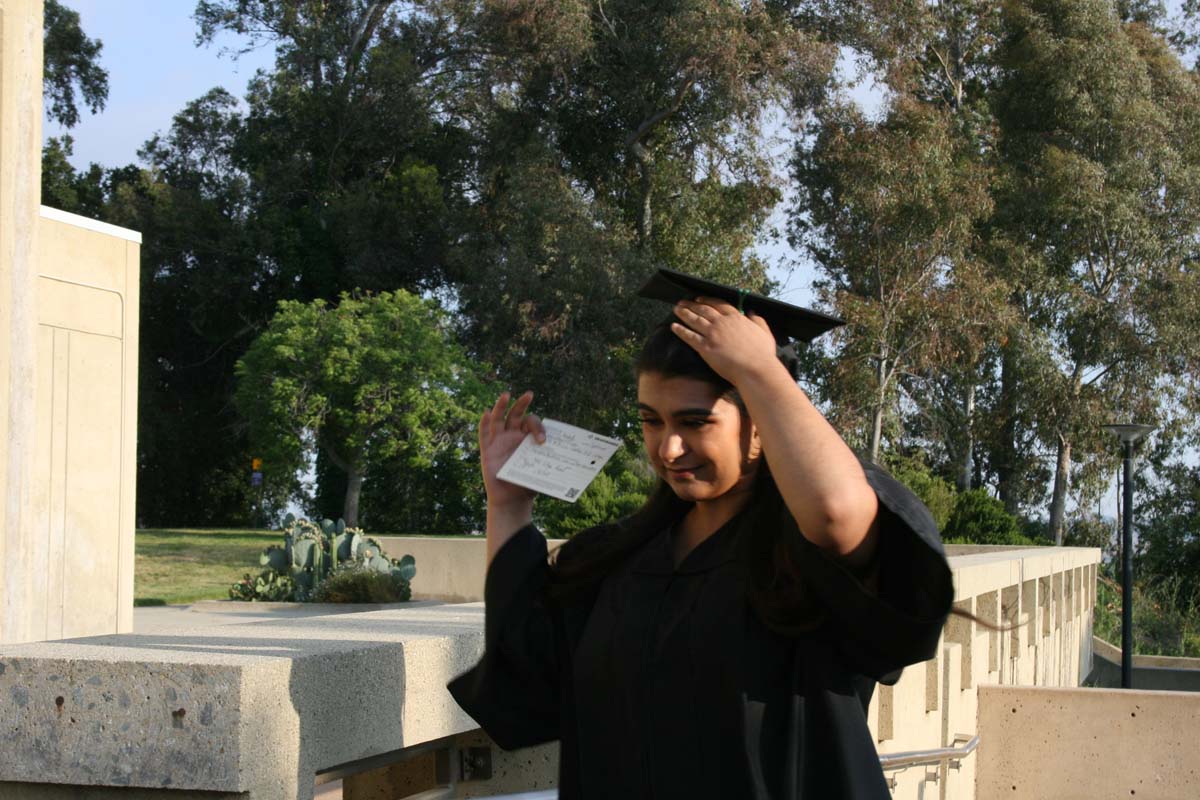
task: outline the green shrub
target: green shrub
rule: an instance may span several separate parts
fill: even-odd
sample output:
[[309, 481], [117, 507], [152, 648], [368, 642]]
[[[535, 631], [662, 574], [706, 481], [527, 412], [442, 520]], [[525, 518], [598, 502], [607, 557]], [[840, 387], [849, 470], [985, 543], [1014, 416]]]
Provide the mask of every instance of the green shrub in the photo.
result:
[[350, 564], [335, 570], [321, 583], [313, 594], [312, 601], [320, 603], [386, 603], [403, 602], [411, 599], [411, 590], [409, 582], [396, 574], [381, 572], [372, 569]]
[[654, 484], [654, 476], [628, 448], [623, 448], [587, 488], [574, 504], [547, 498], [539, 499], [535, 512], [535, 520], [549, 538], [567, 538], [584, 529], [628, 516], [641, 507]]
[[959, 494], [952, 512], [942, 535], [946, 543], [965, 544], [1036, 546], [1038, 542], [1023, 535], [1019, 519], [1005, 511], [1001, 502], [992, 497], [983, 489], [973, 489]]
[[[1143, 580], [1135, 582], [1133, 594], [1134, 654], [1185, 657], [1200, 657], [1200, 611], [1185, 597], [1181, 595], [1181, 583], [1170, 581]], [[1119, 582], [1101, 574], [1097, 580], [1097, 602], [1093, 625], [1095, 635], [1119, 647], [1122, 639], [1122, 604], [1123, 594]]]
[[1064, 535], [1064, 546], [1091, 547], [1099, 548], [1102, 553], [1102, 558], [1106, 561], [1115, 556], [1115, 549], [1116, 539], [1111, 524], [1093, 516], [1075, 518], [1069, 522]]
[[886, 466], [894, 477], [909, 488], [929, 509], [939, 529], [944, 530], [955, 507], [956, 490], [949, 482], [936, 475], [919, 459], [900, 456], [892, 456], [887, 459]]

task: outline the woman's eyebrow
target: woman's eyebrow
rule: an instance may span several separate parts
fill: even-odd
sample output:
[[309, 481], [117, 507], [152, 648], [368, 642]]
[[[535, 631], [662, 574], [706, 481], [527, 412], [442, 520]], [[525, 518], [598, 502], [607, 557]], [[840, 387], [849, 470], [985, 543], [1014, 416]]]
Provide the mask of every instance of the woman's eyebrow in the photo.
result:
[[[677, 417], [697, 417], [695, 416], [709, 417], [716, 416], [715, 410], [707, 407], [694, 407], [692, 408], [684, 408], [675, 410], [670, 416]], [[659, 412], [647, 404], [639, 402], [637, 406], [639, 410], [651, 413], [658, 414]]]

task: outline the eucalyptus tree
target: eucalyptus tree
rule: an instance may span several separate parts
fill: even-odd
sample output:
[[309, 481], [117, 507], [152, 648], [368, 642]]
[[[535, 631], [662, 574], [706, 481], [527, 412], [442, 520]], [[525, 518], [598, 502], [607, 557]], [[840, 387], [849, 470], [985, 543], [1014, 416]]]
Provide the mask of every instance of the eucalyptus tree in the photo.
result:
[[1141, 22], [1122, 22], [1112, 4], [1103, 0], [1027, 0], [1007, 4], [994, 100], [1004, 174], [997, 195], [997, 227], [1012, 280], [1023, 287], [1023, 314], [1033, 323], [1030, 348], [1040, 351], [1040, 425], [1054, 452], [1054, 484], [1049, 510], [1050, 530], [1061, 543], [1072, 465], [1106, 450], [1098, 422], [1118, 415], [1151, 419], [1172, 414], [1180, 383], [1193, 387], [1200, 361], [1191, 321], [1200, 291], [1195, 259], [1200, 212], [1200, 86], [1158, 35]]
[[825, 301], [852, 323], [834, 334], [837, 353], [827, 391], [838, 400], [832, 415], [845, 431], [858, 430], [871, 460], [878, 460], [888, 415], [898, 424], [901, 377], [945, 365], [960, 357], [973, 327], [987, 322], [979, 312], [995, 294], [979, 280], [977, 267], [968, 257], [977, 222], [990, 211], [986, 170], [970, 156], [949, 112], [897, 95], [880, 123], [869, 121], [850, 104], [830, 105], [819, 112], [810, 143], [799, 151], [794, 166], [800, 190], [792, 232], [824, 273], [820, 289]]
[[[890, 138], [896, 161], [906, 159], [905, 149], [915, 154], [907, 172], [894, 173], [881, 166], [873, 174], [864, 169], [857, 180], [871, 182], [900, 209], [906, 198], [911, 207], [894, 213], [887, 224], [900, 225], [904, 212], [923, 216], [916, 226], [929, 225], [929, 249], [954, 241], [938, 255], [940, 275], [922, 286], [931, 313], [939, 313], [936, 332], [924, 324], [892, 328], [886, 348], [880, 340], [872, 349], [874, 375], [856, 382], [873, 393], [871, 449], [877, 448], [885, 419], [892, 419], [892, 447], [920, 447], [964, 490], [982, 478], [983, 457], [977, 440], [991, 441], [996, 418], [976, 411], [989, 403], [977, 393], [991, 387], [991, 370], [1005, 327], [1013, 322], [1003, 295], [1003, 284], [985, 254], [986, 224], [989, 218], [995, 130], [986, 98], [994, 74], [993, 59], [1000, 17], [994, 5], [974, 0], [929, 3], [903, 0], [875, 0], [857, 5], [824, 4], [818, 13], [857, 54], [861, 69], [871, 71], [884, 87], [886, 120], [876, 126], [874, 136], [880, 143]], [[829, 251], [831, 229], [814, 226], [810, 208], [824, 190], [819, 171], [798, 169], [795, 178], [804, 186], [792, 225], [824, 271], [866, 271], [871, 258]], [[940, 170], [941, 180], [964, 182], [962, 206], [952, 191], [938, 199], [914, 173], [924, 169]], [[897, 109], [912, 120], [921, 115], [936, 121], [937, 134], [926, 143], [922, 126], [896, 124]], [[828, 169], [855, 171], [852, 157], [845, 167], [831, 163]], [[810, 158], [815, 149], [802, 147], [799, 164]], [[903, 300], [915, 309], [923, 301], [911, 294]], [[865, 209], [835, 208], [838, 213], [863, 214]], [[939, 148], [951, 161], [937, 168]], [[902, 353], [924, 353], [919, 359], [897, 358]], [[892, 394], [904, 397], [904, 404], [884, 400]], [[897, 281], [907, 268], [895, 264]], [[841, 363], [836, 369], [844, 374], [851, 366]], [[835, 402], [847, 396], [844, 385]]]

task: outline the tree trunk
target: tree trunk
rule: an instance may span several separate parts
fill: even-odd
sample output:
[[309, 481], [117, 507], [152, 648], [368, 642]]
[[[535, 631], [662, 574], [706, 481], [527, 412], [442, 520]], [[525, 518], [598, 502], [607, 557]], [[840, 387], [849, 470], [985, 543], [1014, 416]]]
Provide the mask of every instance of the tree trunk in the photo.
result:
[[1071, 460], [1071, 444], [1061, 432], [1058, 437], [1058, 445], [1053, 492], [1049, 514], [1049, 526], [1056, 545], [1062, 545], [1063, 540], [1066, 498], [1069, 487]]
[[883, 413], [885, 398], [884, 383], [886, 371], [887, 359], [879, 356], [877, 363], [877, 379], [878, 393], [877, 402], [873, 411], [872, 430], [870, 441], [869, 460], [876, 465], [879, 461], [879, 454], [881, 443]]
[[352, 469], [348, 471], [348, 477], [343, 510], [343, 519], [347, 527], [358, 527], [359, 502], [365, 475], [360, 471]]
[[974, 459], [973, 454], [973, 422], [975, 407], [976, 388], [973, 381], [967, 386], [965, 401], [965, 438], [963, 451], [957, 483], [959, 491], [969, 491], [972, 487], [973, 463]]
[[1016, 386], [1016, 369], [1011, 342], [1002, 349], [1001, 368], [1001, 383], [999, 405], [1001, 420], [1000, 438], [996, 460], [997, 483], [998, 495], [1008, 513], [1015, 514], [1019, 512], [1015, 480], [1015, 466], [1016, 414], [1015, 402]]
[[632, 150], [638, 164], [640, 175], [641, 204], [638, 219], [638, 243], [641, 250], [649, 247], [653, 229], [652, 211], [653, 167], [652, 157], [647, 149], [639, 142], [635, 142]]

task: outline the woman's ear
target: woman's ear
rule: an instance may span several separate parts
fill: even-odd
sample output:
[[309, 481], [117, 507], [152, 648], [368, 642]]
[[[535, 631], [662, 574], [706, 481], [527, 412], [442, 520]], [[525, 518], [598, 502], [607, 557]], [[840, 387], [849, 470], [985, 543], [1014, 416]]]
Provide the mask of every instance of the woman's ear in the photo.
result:
[[761, 457], [762, 451], [761, 441], [758, 429], [756, 425], [746, 417], [749, 427], [749, 438], [746, 455], [747, 462], [755, 462]]

